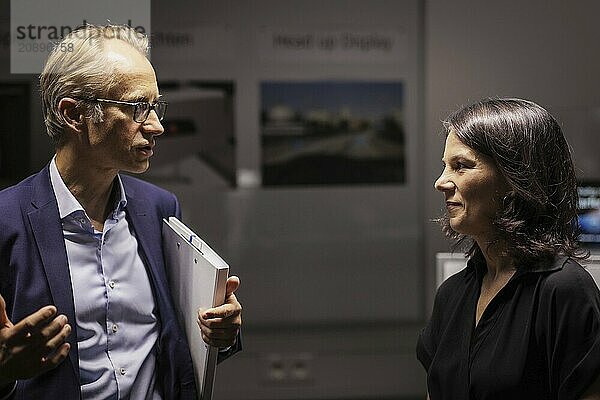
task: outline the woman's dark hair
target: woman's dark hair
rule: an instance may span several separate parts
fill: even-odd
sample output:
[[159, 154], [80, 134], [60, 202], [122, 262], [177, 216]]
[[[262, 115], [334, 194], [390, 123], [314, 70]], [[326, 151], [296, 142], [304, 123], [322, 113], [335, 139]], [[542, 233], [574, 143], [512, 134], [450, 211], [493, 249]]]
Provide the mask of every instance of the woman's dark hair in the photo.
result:
[[[530, 101], [518, 99], [485, 99], [457, 111], [443, 123], [448, 133], [451, 128], [460, 141], [474, 150], [490, 157], [511, 188], [503, 198], [501, 208], [493, 222], [496, 234], [491, 244], [503, 243], [501, 252], [512, 257], [519, 263], [530, 264], [545, 261], [557, 255], [564, 255], [576, 258], [586, 258], [578, 245], [577, 204], [577, 184], [570, 149], [556, 120], [542, 107]], [[450, 237], [469, 244], [468, 256], [482, 256], [481, 250], [476, 242], [452, 230], [447, 217], [440, 219], [444, 232]]]

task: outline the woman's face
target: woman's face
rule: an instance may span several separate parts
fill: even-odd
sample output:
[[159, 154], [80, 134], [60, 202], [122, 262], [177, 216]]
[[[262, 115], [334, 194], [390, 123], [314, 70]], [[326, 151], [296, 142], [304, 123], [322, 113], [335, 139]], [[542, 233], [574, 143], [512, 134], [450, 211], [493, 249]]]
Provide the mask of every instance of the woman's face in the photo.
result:
[[452, 129], [450, 129], [446, 142], [442, 161], [444, 165], [444, 169], [434, 185], [436, 189], [444, 193], [447, 212], [451, 228], [461, 234], [465, 234], [477, 240], [489, 237], [492, 226], [492, 221], [498, 211], [502, 198], [510, 188], [491, 159], [467, 146], [460, 141]]

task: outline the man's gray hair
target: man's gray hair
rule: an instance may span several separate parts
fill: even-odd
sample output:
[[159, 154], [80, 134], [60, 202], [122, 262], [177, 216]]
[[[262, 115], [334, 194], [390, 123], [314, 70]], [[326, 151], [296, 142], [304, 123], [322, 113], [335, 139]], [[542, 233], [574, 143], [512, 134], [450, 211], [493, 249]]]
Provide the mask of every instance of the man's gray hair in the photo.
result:
[[61, 99], [67, 97], [78, 100], [77, 107], [83, 110], [83, 114], [94, 122], [102, 122], [103, 114], [100, 105], [86, 100], [107, 95], [119, 82], [117, 71], [118, 65], [108, 60], [104, 52], [104, 48], [106, 41], [115, 39], [124, 41], [146, 57], [148, 56], [149, 44], [147, 36], [126, 25], [110, 25], [100, 26], [88, 24], [74, 30], [62, 39], [54, 48], [48, 58], [40, 77], [40, 89], [43, 113], [47, 132], [56, 145], [60, 145], [65, 125], [65, 121], [57, 108]]

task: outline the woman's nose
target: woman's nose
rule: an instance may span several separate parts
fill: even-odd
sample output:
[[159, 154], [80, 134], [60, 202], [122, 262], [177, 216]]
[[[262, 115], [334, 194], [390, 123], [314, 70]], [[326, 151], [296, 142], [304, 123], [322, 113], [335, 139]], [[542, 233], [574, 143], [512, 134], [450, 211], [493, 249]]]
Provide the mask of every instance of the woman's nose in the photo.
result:
[[446, 174], [445, 170], [444, 170], [434, 183], [434, 187], [438, 190], [443, 192], [444, 191], [452, 190], [454, 186], [453, 184], [448, 178]]

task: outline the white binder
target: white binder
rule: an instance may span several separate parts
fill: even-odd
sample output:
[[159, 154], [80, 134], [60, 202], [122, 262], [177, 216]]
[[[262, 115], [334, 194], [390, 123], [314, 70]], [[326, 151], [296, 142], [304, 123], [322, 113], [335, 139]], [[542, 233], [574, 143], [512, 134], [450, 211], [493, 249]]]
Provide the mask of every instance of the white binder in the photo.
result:
[[197, 322], [198, 308], [207, 309], [224, 304], [229, 266], [223, 259], [185, 225], [174, 216], [163, 220], [163, 247], [168, 277], [172, 295], [177, 311], [180, 324], [185, 331], [193, 360], [199, 396], [202, 400], [211, 400], [217, 363], [218, 348], [207, 345], [203, 340]]

